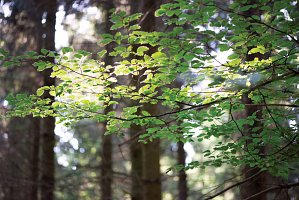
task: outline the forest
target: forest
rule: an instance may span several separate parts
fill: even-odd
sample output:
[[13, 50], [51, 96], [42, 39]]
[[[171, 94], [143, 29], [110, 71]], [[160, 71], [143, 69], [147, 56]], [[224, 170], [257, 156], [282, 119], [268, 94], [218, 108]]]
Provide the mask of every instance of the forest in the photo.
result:
[[295, 0], [0, 0], [0, 200], [226, 200], [299, 200], [299, 146], [298, 142], [299, 114], [299, 2]]

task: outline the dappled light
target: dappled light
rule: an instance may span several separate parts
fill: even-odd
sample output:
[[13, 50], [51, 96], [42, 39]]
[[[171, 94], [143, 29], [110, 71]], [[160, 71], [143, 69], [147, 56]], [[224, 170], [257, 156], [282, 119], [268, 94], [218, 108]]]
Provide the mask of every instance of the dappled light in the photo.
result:
[[299, 5], [297, 1], [287, 0], [214, 0], [140, 0], [102, 1], [88, 0], [34, 1], [1, 0], [0, 8], [0, 200], [72, 200], [76, 199], [89, 200], [99, 199], [165, 200], [252, 200], [299, 199], [298, 127], [299, 49]]

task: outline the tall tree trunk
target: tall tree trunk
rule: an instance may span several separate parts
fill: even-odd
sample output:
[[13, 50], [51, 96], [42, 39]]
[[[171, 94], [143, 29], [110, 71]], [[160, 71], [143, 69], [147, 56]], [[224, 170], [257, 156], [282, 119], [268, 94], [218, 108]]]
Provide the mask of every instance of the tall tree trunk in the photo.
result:
[[[107, 122], [106, 124], [105, 122], [102, 129], [103, 130], [102, 135], [102, 151], [101, 172], [101, 199], [104, 200], [113, 200], [112, 187], [113, 175], [112, 170], [113, 166], [112, 155], [113, 148], [112, 139], [112, 135], [105, 135]], [[105, 28], [105, 32], [107, 33], [111, 33], [110, 29], [112, 25], [111, 21], [109, 19], [109, 10], [115, 7], [113, 2], [109, 2], [105, 2], [104, 5], [104, 9], [106, 13]], [[112, 65], [113, 63], [113, 58], [107, 54], [113, 50], [113, 48], [112, 44], [110, 44], [106, 46], [107, 53], [104, 61], [106, 65]], [[113, 110], [113, 105], [109, 105], [105, 110], [105, 114]]]
[[[178, 200], [187, 200], [188, 194], [187, 179], [187, 175], [185, 171], [186, 170], [180, 170], [178, 176], [179, 177], [178, 184], [178, 192], [179, 192], [178, 196]], [[186, 164], [185, 159], [186, 161], [186, 153], [184, 149], [184, 143], [182, 142], [178, 142], [177, 145], [177, 160], [179, 165], [185, 166]]]
[[32, 157], [33, 155], [32, 162], [32, 167], [31, 178], [32, 184], [30, 194], [30, 200], [38, 200], [38, 196], [39, 182], [38, 178], [39, 176], [39, 161], [40, 143], [40, 119], [38, 118], [32, 118], [32, 123], [33, 127], [31, 127], [31, 129], [33, 133], [33, 142]]
[[[132, 142], [130, 147], [131, 155], [131, 162], [132, 166], [131, 170], [132, 180], [132, 187], [131, 192], [133, 200], [158, 200], [162, 198], [161, 192], [161, 188], [160, 159], [160, 141], [157, 139], [152, 142], [148, 142], [147, 144], [141, 144], [136, 141]], [[142, 12], [145, 16], [140, 24], [141, 30], [146, 31], [154, 31], [156, 28], [154, 13], [155, 9], [160, 5], [161, 1], [149, 0], [137, 1], [131, 1], [131, 13], [138, 12]], [[143, 131], [144, 131], [142, 127], [134, 126], [130, 129], [131, 137], [135, 137]], [[149, 111], [153, 114], [158, 112], [158, 106], [145, 105], [145, 110]], [[153, 48], [150, 52], [154, 52]]]
[[[162, 199], [161, 177], [160, 170], [160, 143], [159, 139], [155, 139], [155, 140], [146, 144], [142, 145], [143, 155], [143, 175], [142, 177], [144, 189], [144, 200], [150, 200], [154, 199], [157, 200]], [[141, 4], [141, 10], [145, 15], [144, 21], [141, 24], [141, 29], [150, 32], [156, 30], [156, 24], [155, 19], [154, 12], [161, 2], [156, 0], [144, 0]], [[147, 110], [153, 115], [158, 114], [160, 105], [158, 104], [156, 105], [146, 105], [145, 108]], [[153, 48], [150, 52], [154, 52]]]
[[[270, 184], [276, 184], [278, 185], [283, 183], [282, 179], [277, 177], [273, 177], [270, 173], [264, 172], [259, 175], [242, 185], [241, 185], [240, 189], [241, 197], [245, 199], [251, 197], [250, 200], [266, 200], [275, 198], [276, 199], [288, 199], [288, 196], [286, 192], [281, 192], [277, 193], [277, 191], [267, 193], [263, 193], [259, 196], [253, 197], [252, 196], [268, 188]], [[263, 110], [261, 106], [254, 106], [253, 102], [250, 98], [248, 93], [244, 93], [242, 97], [241, 101], [245, 106], [244, 118], [251, 116], [256, 115], [256, 119], [253, 125], [244, 125], [244, 132], [245, 136], [251, 136], [254, 132], [251, 130], [255, 127], [263, 127], [262, 121], [263, 117]], [[242, 170], [243, 178], [248, 179], [256, 174], [261, 170], [257, 167], [253, 168], [249, 166], [244, 166]], [[244, 12], [245, 16], [251, 16], [255, 15], [260, 16], [263, 14], [258, 8], [252, 8]], [[246, 61], [251, 61], [256, 58], [263, 59], [267, 59], [266, 54], [254, 53], [256, 54], [251, 54], [246, 56]], [[260, 154], [267, 154], [267, 147], [262, 147], [258, 150]], [[257, 0], [252, 0], [246, 3], [249, 5], [257, 3]], [[246, 147], [252, 142], [249, 138], [246, 143]], [[253, 30], [250, 34], [255, 35], [258, 33], [255, 33]], [[251, 47], [247, 47], [250, 49]]]
[[[265, 173], [262, 173], [241, 186], [240, 189], [241, 195], [244, 199], [253, 195], [265, 189], [266, 183], [266, 177]], [[245, 106], [245, 118], [252, 116], [255, 112], [257, 116], [258, 120], [262, 119], [262, 108], [258, 106], [252, 106], [253, 102], [252, 101], [248, 96], [248, 94], [244, 94], [241, 100], [243, 104], [247, 104], [247, 106]], [[253, 168], [248, 166], [244, 166], [242, 170], [243, 177], [244, 179], [248, 179], [258, 173], [260, 169], [258, 168]], [[256, 121], [255, 122], [252, 126], [248, 125], [244, 125], [244, 130], [248, 131], [244, 134], [250, 137], [252, 133], [252, 128], [261, 126], [261, 122]], [[266, 200], [266, 194], [263, 194], [256, 198], [253, 198], [253, 200]], [[265, 153], [264, 148], [262, 148], [261, 150], [260, 148], [260, 154]], [[249, 145], [251, 140], [247, 140], [247, 145]]]
[[[247, 93], [242, 96], [241, 102], [246, 105], [245, 107], [244, 118], [251, 116], [255, 113], [256, 113], [257, 119], [252, 126], [248, 125], [244, 125], [244, 128], [243, 126], [245, 132], [243, 134], [250, 137], [253, 133], [252, 134], [252, 129], [255, 127], [262, 126], [261, 122], [257, 121], [261, 119], [262, 119], [262, 108], [259, 106], [252, 106], [253, 103]], [[264, 189], [266, 183], [264, 174], [261, 174], [255, 178], [240, 187], [240, 190], [242, 198], [246, 198], [251, 196]], [[249, 179], [247, 178], [251, 177], [256, 174], [259, 170], [258, 168], [252, 168], [248, 166], [244, 166], [242, 170], [242, 173], [244, 177], [244, 179]], [[251, 9], [245, 12], [244, 13], [244, 14], [249, 16], [256, 15], [261, 15], [261, 12], [257, 9]], [[261, 55], [262, 54], [257, 55], [257, 54], [246, 55], [246, 61], [250, 61], [254, 59], [256, 57], [260, 57]], [[262, 200], [266, 200], [266, 196], [265, 195], [261, 195], [258, 199]], [[255, 0], [251, 0], [248, 4], [252, 4], [256, 3]], [[246, 142], [246, 148], [251, 142], [252, 141], [248, 140]], [[260, 148], [262, 149], [259, 149], [260, 153], [264, 153], [264, 148]], [[255, 35], [256, 33], [252, 32], [251, 34]], [[251, 48], [253, 47], [249, 47], [247, 48]]]
[[[41, 200], [53, 200], [54, 196], [55, 162], [54, 148], [55, 144], [55, 135], [54, 131], [55, 127], [55, 118], [51, 117], [46, 117], [41, 120], [41, 126], [42, 130], [41, 137], [42, 142], [41, 153]], [[56, 21], [57, 1], [55, 0], [48, 1], [44, 0], [43, 4], [46, 16], [46, 25], [44, 29], [45, 38], [44, 41], [44, 49], [55, 51], [55, 27]], [[52, 78], [50, 76], [52, 70], [48, 69], [43, 72], [43, 85], [48, 86], [55, 85], [55, 80]], [[52, 101], [54, 101], [54, 97], [47, 93], [44, 96], [44, 98], [48, 98]], [[54, 59], [49, 59], [50, 62], [54, 62]]]
[[144, 200], [153, 200], [153, 199], [157, 200], [162, 199], [161, 182], [160, 165], [159, 160], [160, 162], [160, 141], [157, 139], [153, 141], [146, 144], [142, 146], [143, 148], [143, 176], [142, 176], [144, 191]]
[[[131, 188], [131, 196], [132, 200], [142, 200], [143, 198], [143, 191], [144, 189], [142, 180], [143, 168], [143, 164], [142, 159], [143, 157], [142, 144], [136, 140], [135, 140], [131, 142], [130, 147], [131, 168], [132, 185]], [[131, 138], [136, 138], [136, 134], [138, 135], [142, 130], [143, 129], [139, 126], [133, 125], [130, 129], [130, 134]]]
[[[142, 178], [143, 174], [143, 150], [142, 148], [143, 144], [137, 141], [139, 140], [135, 139], [130, 143], [130, 149], [131, 169], [131, 183], [132, 181], [131, 188], [131, 199], [134, 200], [143, 200], [144, 189], [143, 184]], [[142, 127], [136, 125], [132, 125], [129, 131], [130, 137], [133, 138], [139, 138], [135, 136], [138, 136], [142, 131]], [[140, 4], [141, 3], [134, 0], [130, 0], [130, 14], [133, 14], [141, 11], [139, 9]]]

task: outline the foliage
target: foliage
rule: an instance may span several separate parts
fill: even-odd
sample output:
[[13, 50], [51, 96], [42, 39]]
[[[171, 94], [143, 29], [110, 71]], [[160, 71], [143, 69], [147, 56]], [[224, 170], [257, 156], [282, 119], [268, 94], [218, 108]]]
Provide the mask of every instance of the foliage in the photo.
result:
[[[40, 71], [49, 68], [54, 69], [51, 76], [60, 80], [57, 86], [45, 86], [38, 89], [36, 94], [11, 96], [7, 97], [10, 109], [6, 116], [49, 116], [59, 117], [60, 122], [69, 123], [86, 118], [102, 121], [108, 120], [108, 134], [116, 133], [135, 124], [145, 127], [145, 131], [140, 137], [140, 141], [147, 142], [157, 138], [164, 138], [175, 141], [201, 141], [216, 138], [222, 139], [216, 146], [203, 152], [207, 160], [203, 163], [193, 162], [187, 168], [228, 165], [237, 166], [245, 164], [267, 170], [276, 175], [284, 176], [288, 175], [290, 163], [298, 161], [298, 145], [297, 141], [298, 129], [297, 115], [298, 99], [298, 38], [298, 3], [288, 0], [279, 0], [275, 1], [257, 0], [254, 4], [244, 0], [236, 0], [227, 7], [223, 7], [214, 1], [206, 0], [185, 1], [187, 0], [176, 0], [175, 2], [162, 5], [155, 13], [157, 18], [162, 19], [166, 27], [164, 31], [143, 32], [137, 22], [142, 20], [140, 13], [128, 16], [123, 12], [114, 12], [112, 18], [114, 35], [103, 34], [100, 43], [105, 46], [111, 43], [116, 44], [114, 50], [107, 55], [106, 50], [96, 53], [99, 59], [91, 59], [92, 53], [67, 47], [63, 48], [61, 53], [51, 52], [43, 49], [39, 55], [29, 53], [25, 56], [10, 58], [5, 51], [1, 51], [0, 59], [4, 61], [3, 66], [7, 67], [24, 62], [24, 60], [34, 60], [34, 66]], [[106, 114], [102, 112], [108, 105], [119, 105], [120, 100], [131, 99], [139, 104], [124, 107], [121, 112], [112, 111]], [[262, 118], [258, 117], [256, 112], [247, 117], [234, 117], [239, 113], [244, 113], [248, 108], [257, 105], [263, 108]], [[108, 66], [102, 61], [105, 55], [116, 57], [118, 61], [114, 66]], [[166, 109], [157, 114], [146, 108], [150, 104], [160, 104]], [[173, 83], [179, 79], [185, 79], [183, 88], [174, 88]], [[46, 91], [56, 98], [55, 102], [41, 98]], [[241, 98], [245, 95], [249, 96], [253, 104], [243, 104]], [[45, 61], [47, 57], [54, 57], [56, 62], [52, 63]], [[228, 55], [227, 59], [218, 58], [220, 54]], [[246, 128], [250, 127], [251, 134], [245, 134]], [[254, 15], [249, 15], [251, 8], [255, 10]], [[267, 149], [266, 154], [259, 151], [263, 148]], [[181, 121], [181, 124], [174, 124], [173, 121]]]

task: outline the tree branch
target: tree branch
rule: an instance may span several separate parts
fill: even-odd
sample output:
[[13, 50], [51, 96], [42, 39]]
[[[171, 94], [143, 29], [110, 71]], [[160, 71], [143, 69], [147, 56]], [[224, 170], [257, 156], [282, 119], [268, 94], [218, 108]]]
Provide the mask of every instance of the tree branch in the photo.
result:
[[257, 173], [242, 181], [236, 183], [232, 185], [217, 193], [213, 195], [206, 198], [205, 200], [209, 200], [214, 198], [220, 195], [233, 188], [241, 185], [249, 181], [250, 181], [258, 176], [264, 172], [265, 171], [261, 171], [257, 172]]
[[243, 200], [249, 200], [259, 196], [265, 193], [267, 193], [275, 190], [282, 189], [288, 189], [290, 188], [299, 186], [299, 182], [295, 183], [287, 184], [282, 185], [274, 186], [266, 189], [251, 196]]

